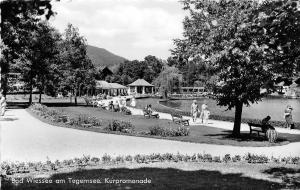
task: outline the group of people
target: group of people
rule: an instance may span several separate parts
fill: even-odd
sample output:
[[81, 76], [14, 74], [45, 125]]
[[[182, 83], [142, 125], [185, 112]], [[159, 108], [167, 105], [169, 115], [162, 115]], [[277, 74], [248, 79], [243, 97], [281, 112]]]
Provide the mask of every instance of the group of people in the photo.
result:
[[[292, 117], [292, 110], [293, 110], [292, 106], [288, 105], [286, 109], [284, 111], [284, 117], [286, 122], [284, 127], [286, 128], [293, 129], [294, 127], [294, 123]], [[270, 124], [271, 116], [268, 116], [263, 119], [262, 118], [261, 124], [265, 127], [263, 128], [266, 132], [269, 129], [276, 129]]]
[[196, 100], [193, 100], [193, 102], [191, 106], [191, 115], [194, 123], [195, 122], [196, 122], [199, 111], [200, 113], [200, 117], [199, 115], [201, 122], [202, 123], [207, 124], [209, 118], [210, 112], [208, 109], [208, 108], [207, 104], [203, 103], [201, 107], [201, 110], [199, 107]]
[[126, 99], [123, 97], [119, 97], [117, 98], [111, 99], [110, 101], [108, 100], [102, 100], [98, 101], [98, 102], [97, 106], [112, 111], [122, 111], [120, 110], [124, 107], [126, 107]]

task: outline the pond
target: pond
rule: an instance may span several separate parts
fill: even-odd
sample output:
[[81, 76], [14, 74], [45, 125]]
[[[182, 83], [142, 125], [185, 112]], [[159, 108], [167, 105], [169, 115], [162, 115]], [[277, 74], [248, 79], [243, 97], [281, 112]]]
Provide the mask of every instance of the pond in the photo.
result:
[[[294, 99], [272, 98], [265, 98], [261, 101], [253, 104], [248, 107], [244, 106], [242, 116], [244, 118], [257, 119], [261, 119], [269, 115], [271, 116], [272, 120], [284, 121], [284, 117], [283, 114], [285, 109], [287, 105], [291, 105], [293, 108], [293, 118], [295, 122], [300, 122], [300, 99]], [[200, 106], [204, 103], [208, 104], [208, 108], [212, 114], [217, 115], [230, 116], [234, 117], [234, 109], [230, 110], [226, 110], [226, 107], [222, 107], [218, 106], [215, 100], [207, 98], [197, 98], [197, 102]], [[171, 100], [166, 102], [161, 102], [163, 105], [174, 108], [186, 111], [190, 111], [190, 107], [192, 103], [192, 100]]]

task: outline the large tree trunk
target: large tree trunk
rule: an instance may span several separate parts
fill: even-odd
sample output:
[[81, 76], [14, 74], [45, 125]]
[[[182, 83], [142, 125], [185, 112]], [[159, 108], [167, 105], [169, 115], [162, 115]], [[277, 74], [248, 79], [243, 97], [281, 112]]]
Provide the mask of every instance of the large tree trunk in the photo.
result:
[[237, 101], [235, 107], [235, 116], [234, 125], [233, 132], [233, 136], [238, 137], [240, 136], [240, 132], [241, 122], [242, 115], [243, 103], [241, 101]]

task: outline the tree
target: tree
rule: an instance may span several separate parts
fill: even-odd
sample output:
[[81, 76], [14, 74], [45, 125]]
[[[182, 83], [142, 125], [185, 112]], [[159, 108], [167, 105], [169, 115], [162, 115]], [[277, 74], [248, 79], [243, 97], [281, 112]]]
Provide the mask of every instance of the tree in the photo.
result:
[[87, 55], [87, 48], [86, 41], [83, 36], [80, 36], [78, 29], [71, 24], [68, 24], [67, 28], [65, 31], [63, 42], [61, 45], [61, 49], [60, 58], [62, 62], [63, 67], [61, 69], [65, 75], [61, 84], [63, 88], [67, 90], [72, 91], [75, 97], [75, 105], [77, 105], [77, 96], [82, 88], [83, 87], [85, 88], [90, 85], [95, 86], [95, 76], [96, 72], [94, 67], [91, 61]]
[[[293, 0], [266, 1], [260, 5], [257, 1], [240, 0], [242, 1], [230, 0], [222, 0], [218, 1], [208, 0], [197, 0], [193, 1], [187, 0], [183, 0], [184, 9], [189, 11], [190, 15], [184, 19], [184, 39], [175, 41], [176, 48], [173, 50], [173, 54], [184, 59], [195, 61], [199, 60], [214, 68], [214, 72], [218, 74], [217, 82], [212, 86], [217, 99], [218, 105], [225, 106], [229, 109], [235, 108], [235, 118], [233, 130], [233, 136], [239, 136], [243, 105], [249, 105], [260, 100], [264, 96], [260, 92], [260, 88], [268, 81], [273, 80], [278, 74], [293, 75], [300, 55], [299, 37], [300, 31], [299, 12]], [[294, 36], [292, 33], [298, 33]]]
[[157, 78], [156, 78], [154, 82], [155, 86], [159, 87], [160, 92], [162, 93], [164, 98], [168, 98], [167, 97], [168, 92], [172, 92], [174, 88], [179, 87], [182, 80], [182, 76], [179, 72], [178, 68], [177, 68], [173, 66], [171, 67], [167, 65], [165, 65], [164, 68]]
[[48, 19], [55, 13], [52, 11], [51, 0], [19, 0], [21, 1], [13, 0], [6, 0], [0, 2], [0, 8], [1, 18], [0, 22], [1, 26], [0, 42], [2, 39], [5, 46], [5, 48], [1, 48], [0, 59], [0, 87], [4, 90], [4, 94], [6, 94], [7, 86], [7, 82], [6, 75], [9, 71], [10, 63], [14, 62], [14, 60], [18, 59], [17, 54], [18, 50], [22, 49], [22, 46], [17, 39], [16, 33], [11, 32], [11, 27], [18, 25], [19, 22], [27, 20], [29, 18], [27, 13], [32, 14], [29, 12], [35, 11], [39, 15], [45, 15], [46, 19]]
[[52, 27], [45, 21], [43, 21], [38, 23], [38, 27], [35, 46], [35, 57], [38, 61], [37, 66], [36, 81], [36, 85], [39, 90], [40, 95], [39, 97], [39, 101], [41, 104], [41, 97], [42, 93], [44, 93], [46, 89], [46, 87], [51, 88], [50, 85], [52, 83], [52, 85], [57, 85], [57, 82], [56, 84], [52, 82], [51, 81], [52, 81], [54, 77], [53, 75], [56, 75], [55, 70], [56, 65], [60, 64], [59, 56], [59, 45], [61, 42], [61, 34]]

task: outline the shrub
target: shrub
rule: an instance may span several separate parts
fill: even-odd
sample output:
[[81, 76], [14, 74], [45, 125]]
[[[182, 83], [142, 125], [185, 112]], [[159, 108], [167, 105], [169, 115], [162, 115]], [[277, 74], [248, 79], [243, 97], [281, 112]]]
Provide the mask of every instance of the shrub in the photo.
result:
[[131, 155], [127, 155], [125, 158], [125, 160], [131, 162], [133, 159]]
[[143, 155], [137, 154], [139, 155], [134, 156], [134, 160], [138, 163], [147, 163], [147, 160], [145, 155]]
[[70, 119], [70, 123], [68, 124], [73, 125], [80, 126], [84, 124], [92, 124], [94, 126], [100, 126], [102, 125], [102, 121], [96, 118], [97, 117], [92, 117], [88, 115], [82, 114], [81, 114], [76, 117]]
[[102, 162], [108, 162], [112, 161], [112, 160], [111, 156], [110, 156], [106, 154], [105, 153], [102, 157]]
[[239, 155], [235, 155], [232, 159], [233, 162], [241, 161], [241, 156]]
[[116, 159], [117, 162], [124, 162], [124, 158], [121, 156], [117, 156]]
[[263, 155], [257, 155], [249, 153], [245, 156], [245, 160], [249, 163], [267, 163], [269, 162], [269, 158]]
[[151, 127], [149, 127], [150, 135], [163, 136], [163, 137], [170, 136], [168, 137], [183, 136], [188, 136], [189, 134], [189, 128], [188, 128], [184, 126], [180, 126], [176, 129], [168, 128], [164, 128], [158, 125]]
[[212, 162], [212, 160], [213, 160], [211, 155], [209, 154], [204, 154], [203, 157], [203, 161], [206, 162]]
[[134, 127], [130, 122], [124, 121], [112, 120], [114, 121], [111, 121], [105, 129], [111, 131], [118, 131], [124, 133], [133, 133], [134, 131]]
[[226, 163], [230, 161], [231, 161], [231, 159], [230, 154], [226, 154], [223, 159], [223, 162], [227, 162]]
[[101, 160], [100, 159], [96, 157], [92, 157], [91, 160], [92, 162], [97, 163]]

